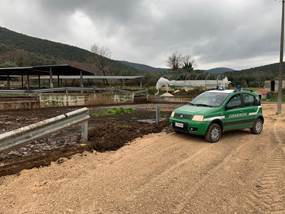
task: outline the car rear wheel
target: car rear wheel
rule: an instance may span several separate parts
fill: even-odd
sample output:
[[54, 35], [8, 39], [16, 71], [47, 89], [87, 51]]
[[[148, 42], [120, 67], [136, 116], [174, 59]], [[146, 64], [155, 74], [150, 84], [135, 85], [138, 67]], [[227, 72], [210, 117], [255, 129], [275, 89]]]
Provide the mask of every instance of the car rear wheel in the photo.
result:
[[207, 141], [211, 143], [215, 143], [217, 142], [221, 139], [222, 135], [222, 130], [221, 126], [215, 123], [211, 124], [205, 137]]
[[262, 132], [263, 128], [263, 123], [262, 119], [258, 118], [254, 123], [253, 127], [251, 128], [251, 132], [254, 134], [260, 134]]

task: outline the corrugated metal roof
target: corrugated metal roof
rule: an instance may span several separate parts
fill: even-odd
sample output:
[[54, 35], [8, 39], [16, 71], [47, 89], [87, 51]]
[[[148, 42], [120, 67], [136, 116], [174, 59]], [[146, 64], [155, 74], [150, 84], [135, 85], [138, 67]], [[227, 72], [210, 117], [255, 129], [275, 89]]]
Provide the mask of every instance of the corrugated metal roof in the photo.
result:
[[[102, 80], [104, 79], [113, 80], [129, 80], [142, 79], [145, 77], [143, 76], [97, 76], [93, 75], [93, 76], [88, 75], [84, 75], [83, 78], [84, 79]], [[60, 74], [59, 78], [62, 79], [80, 79], [80, 76], [76, 75], [68, 76], [61, 76]], [[42, 76], [41, 75], [41, 79], [49, 79], [50, 77], [46, 75]], [[32, 77], [29, 79], [36, 79], [39, 77]], [[53, 78], [57, 78], [57, 76], [53, 76]]]
[[[2, 76], [6, 77], [7, 75], [14, 76], [27, 75], [36, 76], [41, 75], [41, 79], [49, 79], [49, 73], [50, 69], [52, 70], [52, 74], [58, 76], [59, 74], [60, 79], [80, 79], [80, 73], [81, 71], [84, 76], [82, 77], [85, 79], [94, 79], [123, 80], [130, 80], [141, 79], [145, 77], [143, 76], [95, 76], [95, 74], [91, 72], [85, 70], [71, 65], [65, 64], [60, 64], [56, 65], [40, 65], [36, 66], [18, 67], [14, 67], [0, 68], [0, 76]], [[31, 79], [36, 79], [32, 77], [31, 77]]]
[[78, 75], [82, 72], [83, 75], [94, 75], [93, 73], [77, 67], [71, 65], [65, 64], [60, 64], [58, 65], [41, 65], [37, 66], [19, 67], [14, 67], [0, 68], [0, 75], [6, 75], [4, 76], [11, 75], [48, 75], [51, 68], [53, 74], [56, 75], [62, 75], [66, 76], [73, 75]]

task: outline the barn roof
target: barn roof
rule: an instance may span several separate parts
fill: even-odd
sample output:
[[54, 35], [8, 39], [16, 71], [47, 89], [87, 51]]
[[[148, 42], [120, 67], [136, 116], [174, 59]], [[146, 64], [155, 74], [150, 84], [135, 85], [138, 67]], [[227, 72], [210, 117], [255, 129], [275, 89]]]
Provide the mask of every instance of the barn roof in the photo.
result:
[[94, 73], [85, 70], [71, 65], [65, 64], [62, 64], [58, 65], [41, 65], [37, 66], [19, 67], [14, 67], [0, 68], [0, 75], [4, 76], [11, 75], [49, 75], [49, 72], [52, 71], [52, 74], [55, 75], [69, 76], [72, 75], [80, 75], [81, 73], [84, 75], [94, 75]]

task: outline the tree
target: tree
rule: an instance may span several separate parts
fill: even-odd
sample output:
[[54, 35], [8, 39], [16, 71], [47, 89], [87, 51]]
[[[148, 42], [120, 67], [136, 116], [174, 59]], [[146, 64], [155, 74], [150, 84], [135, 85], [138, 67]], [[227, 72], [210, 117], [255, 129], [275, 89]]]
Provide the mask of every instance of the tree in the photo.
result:
[[170, 67], [172, 71], [178, 70], [182, 68], [184, 70], [188, 70], [186, 71], [192, 72], [194, 70], [195, 64], [195, 60], [189, 55], [182, 56], [182, 55], [177, 52], [175, 52], [168, 58], [167, 63], [168, 67]]
[[169, 57], [167, 61], [167, 66], [171, 68], [171, 70], [173, 70], [174, 71], [179, 69], [180, 67], [181, 69], [182, 63], [182, 55], [177, 52], [174, 53], [170, 56]]
[[[109, 59], [107, 59], [111, 57], [111, 51], [109, 48], [105, 47], [100, 47], [95, 44], [93, 44], [91, 48], [91, 52], [92, 52], [95, 54], [94, 59], [96, 68], [100, 71], [98, 72], [102, 72], [103, 76], [106, 76], [108, 71], [109, 71], [108, 65], [109, 63]], [[108, 85], [108, 83], [107, 79], [106, 79], [102, 81], [104, 81], [104, 83]]]
[[195, 64], [195, 60], [189, 55], [185, 55], [187, 56], [183, 56], [182, 59], [182, 69], [184, 69], [190, 72], [192, 72], [194, 69]]

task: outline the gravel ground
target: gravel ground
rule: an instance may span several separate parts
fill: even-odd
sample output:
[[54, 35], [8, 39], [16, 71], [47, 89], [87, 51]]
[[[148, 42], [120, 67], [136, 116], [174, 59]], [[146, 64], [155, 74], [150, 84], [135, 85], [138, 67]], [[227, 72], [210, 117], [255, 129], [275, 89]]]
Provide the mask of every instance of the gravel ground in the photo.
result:
[[62, 159], [62, 164], [53, 163], [48, 167], [21, 171], [20, 176], [9, 176], [0, 178], [0, 213], [133, 213], [285, 213], [285, 136], [284, 132], [285, 124], [285, 116], [278, 118], [274, 115], [275, 105], [265, 105], [264, 110], [266, 118], [265, 128], [262, 134], [258, 136], [251, 134], [247, 131], [230, 132], [225, 134], [221, 142], [217, 144], [209, 144], [200, 138], [170, 133], [151, 134], [136, 140], [129, 145], [113, 152], [99, 153], [95, 152], [77, 155], [69, 160]]

